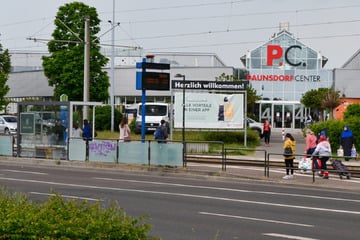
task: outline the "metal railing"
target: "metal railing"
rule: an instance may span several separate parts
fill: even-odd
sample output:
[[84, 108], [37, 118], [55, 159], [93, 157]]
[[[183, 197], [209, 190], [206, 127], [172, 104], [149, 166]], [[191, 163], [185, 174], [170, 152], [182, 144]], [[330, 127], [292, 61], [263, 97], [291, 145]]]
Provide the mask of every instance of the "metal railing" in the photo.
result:
[[[229, 165], [262, 165], [264, 168], [264, 176], [270, 178], [270, 167], [276, 166], [281, 167], [285, 167], [283, 153], [275, 152], [268, 153], [266, 149], [248, 148], [225, 148], [223, 141], [185, 141], [184, 146], [182, 141], [167, 141], [167, 144], [160, 144], [155, 140], [148, 140], [144, 142], [142, 140], [127, 142], [121, 142], [117, 139], [101, 139], [97, 138], [87, 143], [82, 139], [69, 138], [66, 150], [67, 151], [66, 158], [58, 158], [66, 160], [93, 161], [119, 163], [130, 163], [146, 165], [155, 165], [178, 166], [187, 167], [188, 162], [197, 162], [210, 163], [217, 163], [221, 164], [221, 170], [226, 172]], [[0, 141], [0, 155], [22, 157], [15, 154], [13, 136], [1, 136]], [[32, 150], [45, 153], [33, 156], [43, 158], [52, 158], [56, 157], [57, 149], [53, 146], [42, 146], [44, 149], [35, 146]], [[351, 175], [356, 176], [360, 176], [360, 164], [356, 163], [348, 167]], [[331, 156], [330, 160], [345, 160], [348, 156]], [[317, 170], [312, 166], [312, 180], [315, 182]], [[260, 153], [252, 158], [249, 154], [242, 154], [241, 151]], [[333, 169], [328, 161], [329, 172], [340, 174], [337, 170]], [[296, 159], [306, 158], [306, 154], [295, 154]], [[295, 162], [294, 170], [300, 170]], [[347, 165], [347, 161], [342, 161]]]
[[266, 155], [267, 157], [267, 151], [263, 149], [249, 148], [225, 148], [225, 154], [224, 152], [225, 157], [225, 161], [224, 161], [222, 169], [225, 171], [226, 171], [227, 163], [231, 161], [232, 162], [239, 162], [244, 163], [244, 159], [239, 159], [233, 158], [229, 159], [228, 156], [229, 152], [232, 151], [244, 151], [259, 152], [263, 152], [264, 154], [264, 162], [263, 160], [264, 168], [264, 174], [266, 177], [267, 160]]

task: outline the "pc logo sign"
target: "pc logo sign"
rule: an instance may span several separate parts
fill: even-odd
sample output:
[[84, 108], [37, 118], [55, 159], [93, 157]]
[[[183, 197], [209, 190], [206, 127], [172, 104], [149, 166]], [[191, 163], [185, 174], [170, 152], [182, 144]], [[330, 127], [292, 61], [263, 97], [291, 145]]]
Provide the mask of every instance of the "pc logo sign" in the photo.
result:
[[[286, 63], [292, 66], [296, 67], [302, 65], [302, 66], [306, 66], [306, 63], [304, 62], [294, 62], [289, 59], [289, 52], [294, 49], [302, 49], [302, 47], [298, 45], [294, 45], [290, 46], [286, 49], [285, 54], [283, 48], [279, 45], [268, 45], [267, 48], [267, 66], [273, 66], [273, 60], [280, 59], [284, 56], [285, 60]], [[283, 66], [283, 62], [279, 62], [279, 66]]]

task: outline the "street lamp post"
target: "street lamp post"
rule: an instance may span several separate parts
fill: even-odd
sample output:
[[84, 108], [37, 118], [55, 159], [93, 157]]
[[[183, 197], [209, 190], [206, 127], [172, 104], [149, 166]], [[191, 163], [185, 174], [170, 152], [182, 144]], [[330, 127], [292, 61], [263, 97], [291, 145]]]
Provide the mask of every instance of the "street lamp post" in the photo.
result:
[[182, 85], [183, 95], [182, 112], [182, 135], [183, 153], [183, 157], [185, 157], [185, 75], [181, 74], [176, 74], [175, 77], [183, 78], [182, 79]]

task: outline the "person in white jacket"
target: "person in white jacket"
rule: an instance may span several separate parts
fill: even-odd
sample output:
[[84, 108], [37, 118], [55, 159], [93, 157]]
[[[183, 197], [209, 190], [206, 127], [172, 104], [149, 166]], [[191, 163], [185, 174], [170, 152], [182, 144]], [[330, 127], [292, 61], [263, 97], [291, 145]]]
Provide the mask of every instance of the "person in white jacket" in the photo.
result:
[[325, 179], [327, 179], [329, 178], [329, 174], [327, 170], [327, 166], [326, 163], [330, 158], [332, 153], [331, 148], [331, 146], [325, 135], [320, 135], [319, 140], [319, 142], [316, 147], [312, 155], [313, 161], [316, 161], [317, 156], [321, 161], [321, 170], [319, 174], [319, 175]]

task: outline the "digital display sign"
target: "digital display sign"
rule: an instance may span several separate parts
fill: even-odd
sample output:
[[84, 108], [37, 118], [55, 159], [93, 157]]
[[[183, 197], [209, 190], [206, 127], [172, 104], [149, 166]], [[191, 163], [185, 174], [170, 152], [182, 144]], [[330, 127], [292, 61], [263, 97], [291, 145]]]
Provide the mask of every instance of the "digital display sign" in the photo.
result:
[[170, 75], [169, 73], [153, 72], [143, 72], [142, 75], [142, 88], [148, 90], [169, 90], [170, 88]]
[[136, 68], [143, 70], [140, 72], [136, 72], [136, 89], [139, 90], [162, 90], [166, 91], [170, 90], [170, 73], [161, 71], [147, 71], [148, 69], [163, 70], [169, 70], [170, 68], [170, 64], [157, 63], [149, 62], [140, 62], [136, 63]]

